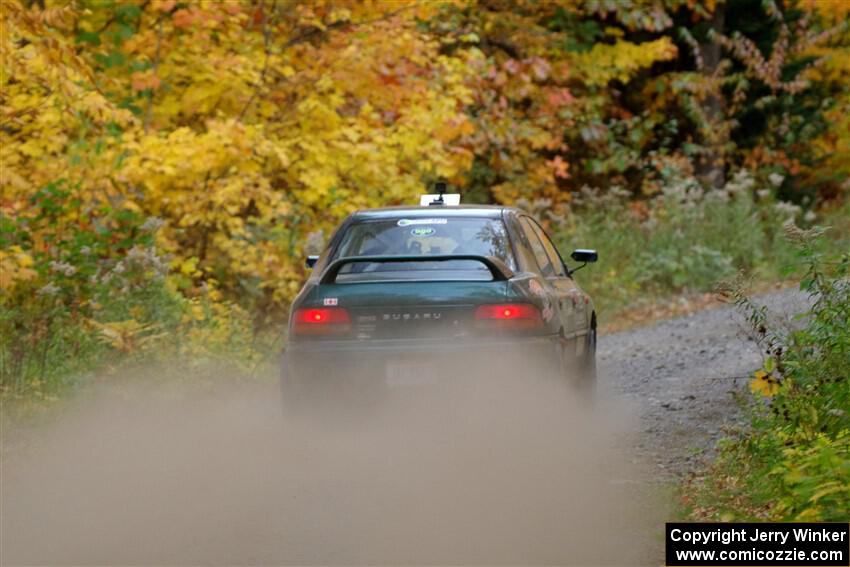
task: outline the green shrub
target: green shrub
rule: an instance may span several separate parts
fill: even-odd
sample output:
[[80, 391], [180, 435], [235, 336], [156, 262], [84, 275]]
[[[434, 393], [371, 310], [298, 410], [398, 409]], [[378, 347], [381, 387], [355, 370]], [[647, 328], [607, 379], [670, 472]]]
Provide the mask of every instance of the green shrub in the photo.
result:
[[161, 223], [155, 218], [145, 219], [120, 204], [90, 208], [75, 199], [64, 181], [46, 186], [32, 197], [34, 214], [3, 218], [0, 227], [0, 291], [0, 397], [23, 400], [54, 399], [64, 390], [107, 365], [116, 366], [168, 357], [190, 366], [213, 360], [226, 360], [250, 366], [256, 363], [258, 348], [267, 346], [253, 331], [250, 316], [233, 304], [221, 302], [212, 280], [200, 290], [189, 289], [182, 274], [169, 274], [169, 261], [156, 248], [155, 234]]
[[3, 218], [0, 236], [0, 251], [4, 265], [3, 296], [0, 302], [0, 320], [3, 330], [0, 340], [0, 385], [3, 395], [22, 396], [51, 395], [108, 354], [110, 346], [90, 326], [92, 321], [113, 321], [131, 318], [130, 313], [144, 311], [144, 319], [157, 321], [174, 308], [174, 300], [164, 285], [165, 264], [153, 251], [153, 232], [134, 211], [106, 206], [89, 210], [74, 200], [65, 183], [60, 181], [42, 188], [31, 198], [34, 214]]
[[800, 288], [809, 295], [812, 307], [802, 318], [802, 329], [788, 331], [775, 326], [765, 308], [752, 302], [737, 284], [724, 288], [746, 315], [765, 357], [764, 367], [757, 372], [750, 387], [755, 395], [749, 406], [750, 427], [722, 444], [719, 456], [708, 472], [688, 487], [694, 492], [690, 513], [695, 519], [717, 518], [759, 518], [777, 521], [850, 521], [850, 279], [850, 253], [835, 255], [823, 252], [822, 230], [804, 231], [788, 224], [789, 239], [796, 244], [798, 257], [803, 270]]

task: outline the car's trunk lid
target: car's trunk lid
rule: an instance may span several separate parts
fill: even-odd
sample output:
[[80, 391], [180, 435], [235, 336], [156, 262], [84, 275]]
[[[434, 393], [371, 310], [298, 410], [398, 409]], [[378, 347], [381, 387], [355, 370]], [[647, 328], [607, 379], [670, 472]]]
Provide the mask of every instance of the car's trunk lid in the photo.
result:
[[350, 284], [325, 284], [316, 286], [309, 303], [316, 306], [337, 306], [347, 310], [351, 320], [352, 332], [348, 338], [355, 340], [406, 338], [461, 338], [471, 334], [476, 309], [479, 305], [504, 301], [507, 284], [503, 281], [425, 281], [421, 282], [381, 282]]

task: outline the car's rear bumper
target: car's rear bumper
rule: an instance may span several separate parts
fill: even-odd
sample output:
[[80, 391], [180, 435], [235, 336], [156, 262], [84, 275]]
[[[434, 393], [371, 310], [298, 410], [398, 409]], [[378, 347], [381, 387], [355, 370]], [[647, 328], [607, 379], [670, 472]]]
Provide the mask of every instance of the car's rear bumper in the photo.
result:
[[354, 393], [358, 396], [372, 396], [376, 390], [396, 389], [424, 384], [460, 382], [469, 377], [486, 377], [490, 375], [536, 375], [556, 372], [562, 363], [560, 337], [549, 336], [463, 341], [402, 339], [359, 341], [314, 341], [289, 344], [283, 356], [282, 385], [284, 397], [316, 392], [323, 396], [332, 390]]
[[558, 335], [545, 335], [541, 336], [525, 336], [470, 339], [422, 339], [414, 338], [371, 340], [321, 340], [290, 342], [284, 354], [301, 356], [354, 354], [361, 355], [379, 355], [383, 353], [412, 353], [416, 352], [438, 354], [456, 352], [500, 352], [505, 350], [514, 351], [522, 351], [528, 348], [549, 348], [559, 340]]

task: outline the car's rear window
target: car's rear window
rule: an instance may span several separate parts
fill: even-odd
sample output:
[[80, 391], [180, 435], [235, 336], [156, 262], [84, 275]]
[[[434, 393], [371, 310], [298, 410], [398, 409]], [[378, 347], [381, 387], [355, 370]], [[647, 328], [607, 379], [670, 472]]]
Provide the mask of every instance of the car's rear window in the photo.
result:
[[[494, 256], [512, 268], [516, 267], [503, 222], [499, 219], [463, 217], [440, 217], [436, 215], [432, 218], [402, 218], [371, 220], [354, 224], [347, 229], [334, 255], [334, 259], [342, 257], [415, 255], [426, 257], [430, 255], [471, 255]], [[370, 262], [359, 262], [346, 265], [340, 271], [336, 281], [372, 281], [410, 279], [430, 279], [491, 280], [492, 276], [486, 266], [479, 262], [470, 260], [386, 263]]]

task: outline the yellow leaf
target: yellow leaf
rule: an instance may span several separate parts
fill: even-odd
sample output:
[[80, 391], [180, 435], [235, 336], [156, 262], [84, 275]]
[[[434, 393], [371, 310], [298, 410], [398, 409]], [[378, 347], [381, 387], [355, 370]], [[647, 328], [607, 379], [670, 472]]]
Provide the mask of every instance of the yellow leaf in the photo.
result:
[[779, 381], [774, 377], [763, 370], [760, 370], [755, 372], [753, 381], [751, 379], [749, 386], [752, 393], [767, 397], [771, 397], [777, 393], [779, 389]]
[[191, 311], [194, 318], [200, 321], [205, 319], [205, 313], [203, 307], [199, 305], [194, 305], [191, 307]]
[[31, 267], [34, 263], [34, 261], [30, 255], [23, 253], [17, 255], [17, 259], [19, 267], [27, 268]]
[[179, 271], [183, 274], [187, 276], [191, 276], [196, 272], [197, 268], [198, 258], [192, 257], [180, 263], [179, 267]]

